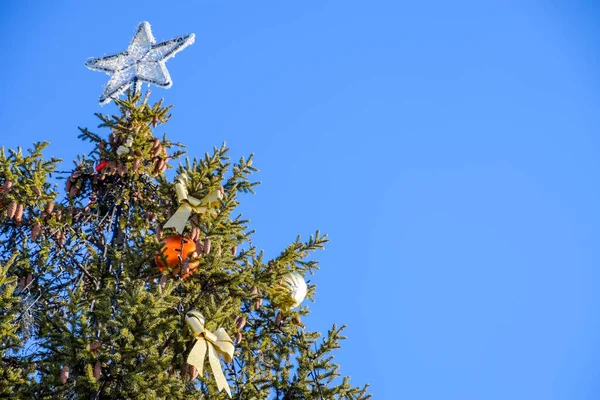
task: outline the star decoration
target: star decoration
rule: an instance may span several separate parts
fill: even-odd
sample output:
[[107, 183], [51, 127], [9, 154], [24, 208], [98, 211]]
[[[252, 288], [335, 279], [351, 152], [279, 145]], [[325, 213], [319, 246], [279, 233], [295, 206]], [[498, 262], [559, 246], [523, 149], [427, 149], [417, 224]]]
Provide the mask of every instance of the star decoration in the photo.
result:
[[162, 87], [169, 88], [172, 84], [171, 78], [165, 64], [167, 60], [186, 47], [194, 42], [195, 35], [191, 34], [180, 36], [157, 44], [151, 32], [151, 25], [147, 22], [141, 22], [127, 50], [117, 54], [103, 57], [88, 59], [85, 64], [89, 69], [104, 72], [112, 76], [99, 99], [101, 105], [109, 103], [111, 99], [117, 97], [130, 87], [142, 81]]

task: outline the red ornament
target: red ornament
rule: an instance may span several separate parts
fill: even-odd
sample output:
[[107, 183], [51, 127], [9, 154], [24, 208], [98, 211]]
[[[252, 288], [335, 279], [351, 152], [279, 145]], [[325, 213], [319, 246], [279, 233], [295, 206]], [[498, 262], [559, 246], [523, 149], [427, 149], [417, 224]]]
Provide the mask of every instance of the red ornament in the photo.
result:
[[104, 161], [97, 165], [95, 169], [96, 169], [97, 172], [99, 172], [104, 168], [107, 166], [108, 162], [108, 161], [104, 160], [106, 161]]
[[[162, 255], [157, 255], [155, 258], [155, 262], [161, 272], [165, 271], [166, 267], [164, 263], [165, 258], [170, 269], [176, 269], [179, 273], [179, 268], [185, 261], [188, 256], [196, 257], [196, 244], [191, 239], [183, 238], [179, 235], [171, 236], [164, 239], [164, 244], [162, 248]], [[199, 261], [188, 263], [186, 270], [183, 271], [182, 278], [183, 279], [187, 278], [199, 265]]]

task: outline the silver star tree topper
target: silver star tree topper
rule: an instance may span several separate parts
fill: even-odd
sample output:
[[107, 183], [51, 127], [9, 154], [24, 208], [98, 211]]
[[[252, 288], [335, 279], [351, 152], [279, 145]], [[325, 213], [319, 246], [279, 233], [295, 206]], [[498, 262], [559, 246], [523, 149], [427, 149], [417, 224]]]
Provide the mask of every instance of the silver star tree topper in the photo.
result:
[[117, 54], [103, 57], [88, 59], [85, 64], [90, 70], [103, 71], [112, 76], [99, 99], [101, 105], [109, 103], [111, 99], [119, 96], [132, 85], [136, 86], [138, 82], [142, 81], [162, 87], [169, 88], [172, 84], [171, 78], [165, 64], [167, 60], [186, 47], [194, 42], [195, 35], [191, 34], [180, 36], [157, 44], [151, 32], [151, 25], [147, 22], [141, 22], [127, 50]]

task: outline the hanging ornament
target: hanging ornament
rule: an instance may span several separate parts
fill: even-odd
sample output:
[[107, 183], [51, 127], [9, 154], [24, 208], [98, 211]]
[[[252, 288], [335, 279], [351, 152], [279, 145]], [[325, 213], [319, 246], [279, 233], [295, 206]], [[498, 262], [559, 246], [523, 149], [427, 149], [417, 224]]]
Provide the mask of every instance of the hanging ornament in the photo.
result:
[[133, 143], [133, 138], [130, 134], [127, 138], [125, 145], [122, 145], [117, 148], [117, 155], [122, 156], [120, 155], [127, 154], [128, 154]]
[[176, 179], [175, 186], [176, 194], [180, 205], [174, 215], [167, 221], [163, 227], [164, 228], [172, 227], [176, 229], [178, 233], [182, 234], [185, 228], [185, 226], [193, 210], [196, 213], [202, 214], [206, 212], [211, 208], [218, 206], [223, 196], [223, 191], [221, 188], [211, 191], [208, 195], [201, 199], [198, 199], [192, 196], [189, 196], [187, 187], [188, 179], [186, 175], [181, 175]]
[[203, 374], [204, 360], [208, 352], [208, 358], [219, 392], [224, 389], [231, 398], [231, 391], [222, 370], [219, 358], [222, 358], [225, 362], [229, 362], [233, 361], [234, 347], [233, 341], [221, 326], [214, 334], [205, 328], [205, 320], [202, 314], [195, 310], [191, 310], [186, 315], [186, 322], [192, 331], [197, 340], [188, 356], [187, 363], [198, 369], [199, 376]]
[[[162, 248], [162, 255], [157, 255], [155, 258], [155, 262], [161, 272], [165, 272], [166, 268], [164, 262], [166, 258], [166, 262], [170, 269], [177, 269], [185, 262], [188, 257], [197, 257], [196, 244], [188, 238], [183, 238], [179, 235], [164, 238], [164, 244]], [[187, 278], [200, 264], [199, 260], [188, 264], [187, 267], [187, 272], [182, 274], [182, 279]]]
[[286, 275], [280, 283], [273, 290], [273, 303], [284, 308], [294, 308], [299, 306], [306, 296], [307, 292], [307, 286], [303, 277], [299, 273], [293, 272]]
[[117, 54], [103, 57], [88, 59], [85, 64], [90, 70], [102, 71], [112, 76], [99, 99], [101, 105], [107, 104], [113, 98], [117, 97], [131, 86], [137, 84], [138, 80], [163, 87], [168, 88], [173, 84], [165, 64], [167, 60], [186, 47], [194, 42], [195, 34], [190, 34], [174, 38], [157, 44], [152, 34], [150, 24], [143, 21], [139, 26], [127, 50]]

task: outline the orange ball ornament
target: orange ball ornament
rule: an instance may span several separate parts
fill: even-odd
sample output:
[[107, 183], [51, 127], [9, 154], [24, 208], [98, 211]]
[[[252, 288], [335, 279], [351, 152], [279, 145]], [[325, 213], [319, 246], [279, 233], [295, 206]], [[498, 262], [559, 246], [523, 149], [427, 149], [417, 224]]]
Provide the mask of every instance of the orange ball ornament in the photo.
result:
[[162, 255], [158, 254], [155, 258], [155, 262], [161, 272], [166, 271], [165, 260], [170, 269], [175, 269], [178, 275], [181, 264], [184, 264], [184, 272], [182, 275], [182, 279], [187, 278], [200, 265], [199, 261], [191, 262], [186, 261], [188, 255], [192, 257], [196, 256], [196, 243], [190, 239], [177, 235], [175, 236], [171, 236], [164, 239], [164, 244], [162, 248]]

